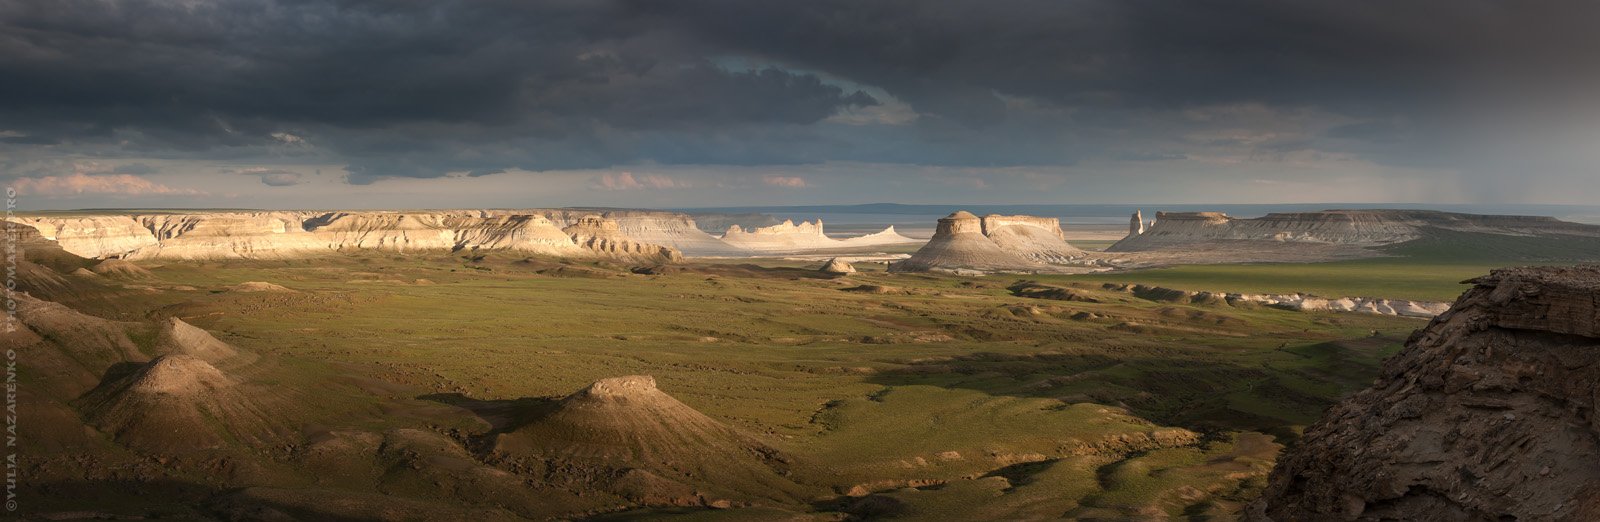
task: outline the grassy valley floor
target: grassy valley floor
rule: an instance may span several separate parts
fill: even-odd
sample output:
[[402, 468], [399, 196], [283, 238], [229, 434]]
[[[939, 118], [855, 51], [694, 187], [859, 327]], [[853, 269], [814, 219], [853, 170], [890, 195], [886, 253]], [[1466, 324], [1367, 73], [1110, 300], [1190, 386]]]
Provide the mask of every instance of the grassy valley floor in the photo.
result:
[[[297, 387], [318, 379], [357, 384], [380, 395], [378, 402], [359, 394], [321, 395], [321, 406], [379, 414], [327, 420], [307, 433], [412, 429], [439, 431], [470, 440], [494, 429], [496, 411], [514, 417], [519, 403], [564, 395], [603, 377], [653, 374], [664, 392], [792, 457], [792, 480], [815, 489], [810, 504], [751, 506], [739, 518], [798, 513], [980, 518], [1227, 516], [1255, 494], [1277, 451], [1339, 397], [1364, 386], [1421, 321], [1381, 316], [1158, 302], [1083, 284], [1072, 301], [1018, 297], [1006, 288], [1020, 278], [887, 274], [878, 269], [834, 279], [807, 269], [704, 263], [638, 275], [623, 268], [492, 256], [475, 260], [446, 255], [364, 255], [278, 262], [171, 263], [148, 266], [159, 279], [141, 293], [80, 303], [92, 313], [125, 319], [170, 314], [215, 333], [223, 341], [279, 361], [277, 373], [262, 378]], [[617, 511], [615, 517], [710, 516], [718, 512], [682, 510]], [[324, 476], [297, 480], [368, 493], [367, 486]], [[293, 291], [240, 292], [244, 282], [270, 282]], [[1122, 282], [1162, 282], [1151, 272], [1106, 276]], [[1210, 277], [1205, 287], [1230, 289], [1230, 280]], [[1366, 271], [1374, 280], [1398, 276], [1380, 269]]]

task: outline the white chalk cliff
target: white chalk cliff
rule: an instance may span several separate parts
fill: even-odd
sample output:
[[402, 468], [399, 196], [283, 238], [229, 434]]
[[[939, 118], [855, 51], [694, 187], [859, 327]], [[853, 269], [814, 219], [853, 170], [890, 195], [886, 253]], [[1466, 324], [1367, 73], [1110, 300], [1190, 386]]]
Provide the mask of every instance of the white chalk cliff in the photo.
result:
[[609, 257], [677, 259], [676, 252], [668, 248], [613, 237], [597, 238], [620, 226], [598, 217], [579, 231], [582, 242], [542, 215], [455, 211], [375, 212], [235, 212], [18, 218], [71, 253], [90, 258], [161, 259], [269, 259], [368, 249], [402, 252], [452, 250], [501, 250], [561, 257]]
[[690, 216], [674, 212], [629, 210], [545, 209], [519, 209], [511, 210], [204, 212], [25, 217], [17, 219], [70, 253], [89, 258], [204, 260], [213, 259], [278, 259], [356, 250], [407, 252], [472, 250], [505, 251], [568, 258], [596, 258], [635, 262], [673, 262], [685, 256], [739, 256], [754, 253], [793, 252], [912, 243], [919, 241], [900, 235], [890, 226], [882, 232], [838, 240], [824, 235], [821, 223], [785, 224], [746, 231], [734, 226], [725, 241], [700, 230]]
[[1058, 218], [1052, 218], [1018, 215], [1009, 216], [992, 214], [984, 216], [981, 220], [983, 235], [1003, 249], [1032, 260], [1048, 263], [1064, 263], [1084, 255], [1083, 251], [1067, 243]]
[[577, 222], [561, 229], [580, 247], [619, 259], [646, 261], [681, 261], [683, 256], [680, 252], [673, 248], [636, 241], [622, 233], [619, 225], [616, 221], [596, 215], [581, 217]]
[[511, 211], [487, 211], [493, 214], [509, 212], [541, 214], [563, 228], [575, 224], [584, 217], [597, 215], [617, 223], [619, 233], [636, 242], [670, 247], [688, 256], [718, 256], [737, 255], [743, 251], [724, 243], [716, 237], [701, 230], [691, 216], [674, 212], [635, 210], [536, 209]]
[[759, 252], [793, 252], [888, 245], [893, 244], [914, 243], [918, 240], [899, 235], [891, 225], [881, 232], [843, 239], [834, 239], [826, 235], [822, 220], [818, 219], [815, 223], [803, 222], [796, 224], [789, 220], [779, 224], [747, 230], [738, 225], [732, 225], [721, 238], [723, 243], [743, 250]]
[[819, 219], [815, 223], [803, 222], [796, 224], [789, 220], [776, 225], [746, 230], [738, 225], [731, 226], [721, 238], [723, 242], [741, 249], [761, 251], [792, 251], [828, 248], [836, 243], [825, 235], [823, 222]]

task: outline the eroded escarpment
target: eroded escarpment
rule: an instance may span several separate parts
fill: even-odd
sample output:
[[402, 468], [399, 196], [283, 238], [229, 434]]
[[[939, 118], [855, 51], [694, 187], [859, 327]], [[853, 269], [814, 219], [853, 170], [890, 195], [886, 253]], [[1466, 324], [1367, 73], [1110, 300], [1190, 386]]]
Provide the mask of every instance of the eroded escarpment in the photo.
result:
[[1084, 256], [1085, 252], [1067, 243], [1058, 218], [1053, 218], [1019, 215], [1009, 216], [990, 214], [981, 219], [984, 235], [1003, 249], [1017, 253], [1032, 260], [1049, 263], [1064, 263]]
[[987, 271], [1030, 271], [1043, 269], [1046, 265], [1002, 248], [983, 234], [982, 220], [969, 212], [959, 211], [938, 220], [937, 230], [928, 243], [907, 259], [893, 264], [888, 269], [892, 272], [912, 272], [968, 270]]
[[690, 216], [674, 212], [635, 210], [520, 209], [516, 210], [344, 211], [251, 211], [40, 216], [16, 219], [68, 252], [87, 258], [193, 260], [294, 258], [340, 251], [371, 250], [406, 252], [472, 250], [497, 250], [567, 258], [593, 258], [632, 262], [674, 262], [685, 256], [738, 256], [764, 252], [784, 252], [871, 247], [918, 241], [887, 230], [838, 240], [824, 235], [821, 223], [786, 224], [747, 231], [734, 227], [725, 239], [702, 232]]
[[686, 214], [674, 212], [639, 210], [532, 209], [523, 211], [488, 211], [492, 214], [509, 213], [530, 213], [542, 215], [562, 227], [572, 226], [584, 218], [598, 215], [617, 224], [619, 232], [633, 241], [672, 248], [687, 256], [730, 255], [738, 253], [739, 249], [731, 247], [712, 235], [702, 230], [694, 218]]
[[[461, 210], [402, 212], [229, 212], [135, 215], [109, 215], [24, 218], [20, 220], [73, 254], [90, 258], [209, 260], [214, 259], [276, 259], [352, 250], [379, 250], [399, 252], [468, 250], [502, 250], [570, 258], [597, 257], [627, 260], [672, 261], [678, 257], [670, 246], [652, 244], [627, 236], [619, 222], [598, 215], [560, 225], [542, 213]], [[569, 233], [561, 227], [579, 227]]]
[[1502, 269], [1470, 282], [1475, 286], [1427, 327], [1413, 335], [1402, 352], [1386, 362], [1376, 385], [1337, 404], [1306, 432], [1304, 438], [1281, 456], [1264, 496], [1252, 505], [1249, 516], [1256, 520], [1600, 520], [1600, 424], [1595, 408], [1600, 391], [1600, 266], [1589, 266]]
[[1600, 226], [1573, 223], [1542, 216], [1484, 215], [1415, 210], [1328, 210], [1319, 212], [1275, 213], [1257, 218], [1235, 218], [1219, 212], [1159, 212], [1151, 225], [1130, 224], [1130, 236], [1108, 248], [1107, 252], [1139, 252], [1189, 248], [1202, 244], [1236, 244], [1236, 248], [1250, 248], [1253, 244], [1327, 244], [1362, 248], [1396, 244], [1423, 238], [1433, 230], [1513, 236], [1559, 236], [1600, 237]]
[[636, 241], [622, 233], [619, 222], [596, 215], [589, 215], [581, 218], [562, 229], [578, 246], [618, 259], [651, 262], [675, 262], [684, 260], [682, 254], [675, 248]]

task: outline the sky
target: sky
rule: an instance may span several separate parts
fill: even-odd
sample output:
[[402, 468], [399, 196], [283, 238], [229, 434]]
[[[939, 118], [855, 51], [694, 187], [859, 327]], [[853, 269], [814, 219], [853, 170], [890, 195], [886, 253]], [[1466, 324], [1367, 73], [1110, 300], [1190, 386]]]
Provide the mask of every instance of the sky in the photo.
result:
[[1600, 35], [1600, 1], [1097, 0], [0, 0], [0, 182], [16, 190], [22, 209], [169, 207], [252, 208], [437, 208], [558, 206], [687, 207], [871, 203], [1507, 203], [1591, 204], [1600, 200]]

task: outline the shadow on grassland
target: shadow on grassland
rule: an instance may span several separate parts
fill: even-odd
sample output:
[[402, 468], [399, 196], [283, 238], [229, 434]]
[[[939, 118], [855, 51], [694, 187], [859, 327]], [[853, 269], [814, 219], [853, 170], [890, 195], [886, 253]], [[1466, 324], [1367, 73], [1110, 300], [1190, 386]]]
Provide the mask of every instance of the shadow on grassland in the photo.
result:
[[1188, 354], [1170, 357], [1145, 356], [1120, 358], [1104, 355], [978, 353], [933, 361], [915, 363], [873, 375], [868, 381], [886, 386], [924, 385], [979, 391], [993, 395], [1056, 399], [1069, 403], [1088, 402], [1122, 407], [1141, 417], [1163, 425], [1182, 427], [1197, 431], [1245, 430], [1269, 433], [1287, 442], [1298, 437], [1298, 428], [1311, 423], [1340, 398], [1366, 387], [1379, 372], [1381, 362], [1401, 341], [1395, 338], [1377, 337], [1285, 348], [1246, 358]]

